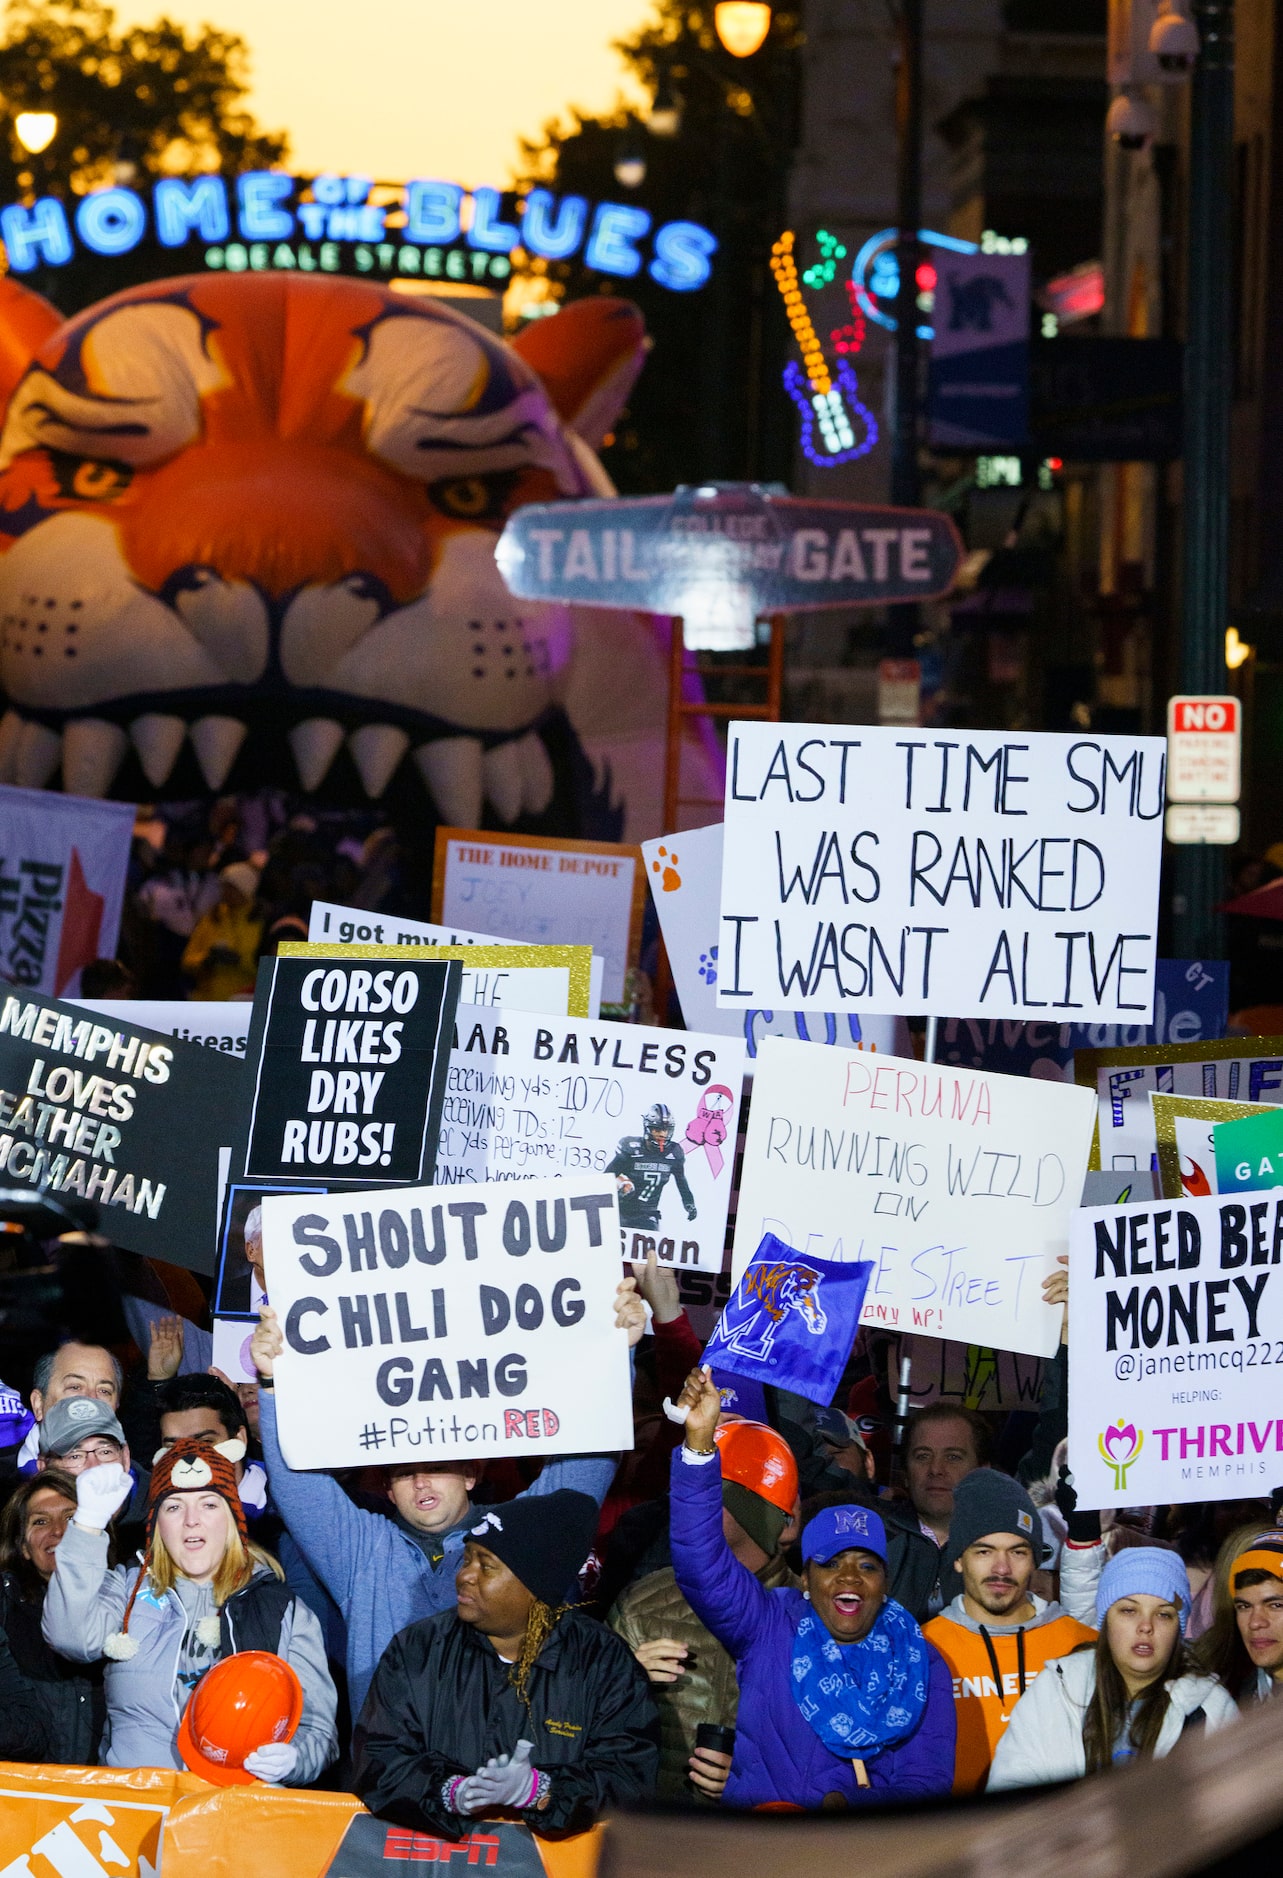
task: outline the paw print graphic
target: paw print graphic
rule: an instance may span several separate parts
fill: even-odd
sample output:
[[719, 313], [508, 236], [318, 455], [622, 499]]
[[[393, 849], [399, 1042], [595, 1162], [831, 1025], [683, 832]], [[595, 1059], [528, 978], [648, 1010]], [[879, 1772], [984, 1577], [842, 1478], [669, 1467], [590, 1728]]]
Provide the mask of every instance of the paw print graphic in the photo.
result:
[[662, 876], [660, 884], [663, 891], [667, 893], [679, 889], [682, 883], [678, 870], [679, 858], [675, 852], [671, 852], [661, 845], [657, 852], [659, 857], [651, 862], [652, 871]]
[[717, 982], [717, 970], [718, 946], [712, 946], [707, 953], [701, 954], [698, 969], [698, 973], [707, 985], [711, 986]]

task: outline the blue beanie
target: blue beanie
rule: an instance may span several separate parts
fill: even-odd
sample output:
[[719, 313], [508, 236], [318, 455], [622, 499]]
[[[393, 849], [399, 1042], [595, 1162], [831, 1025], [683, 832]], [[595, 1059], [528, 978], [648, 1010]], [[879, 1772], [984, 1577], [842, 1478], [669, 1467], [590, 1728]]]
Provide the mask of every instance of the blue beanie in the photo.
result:
[[1184, 1636], [1191, 1600], [1188, 1576], [1184, 1562], [1176, 1552], [1159, 1547], [1125, 1547], [1110, 1558], [1101, 1575], [1097, 1589], [1096, 1608], [1098, 1627], [1103, 1628], [1108, 1610], [1117, 1601], [1128, 1596], [1149, 1595], [1166, 1600], [1178, 1606], [1180, 1633]]

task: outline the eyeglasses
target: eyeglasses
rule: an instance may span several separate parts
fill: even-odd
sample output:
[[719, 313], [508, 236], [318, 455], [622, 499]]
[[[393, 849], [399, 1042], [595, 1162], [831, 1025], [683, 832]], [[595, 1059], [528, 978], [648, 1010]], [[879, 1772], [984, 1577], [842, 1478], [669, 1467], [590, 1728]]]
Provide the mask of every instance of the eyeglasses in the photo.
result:
[[97, 1442], [81, 1444], [66, 1453], [62, 1458], [64, 1464], [87, 1466], [94, 1466], [117, 1461], [120, 1455], [120, 1450], [117, 1444], [104, 1440]]

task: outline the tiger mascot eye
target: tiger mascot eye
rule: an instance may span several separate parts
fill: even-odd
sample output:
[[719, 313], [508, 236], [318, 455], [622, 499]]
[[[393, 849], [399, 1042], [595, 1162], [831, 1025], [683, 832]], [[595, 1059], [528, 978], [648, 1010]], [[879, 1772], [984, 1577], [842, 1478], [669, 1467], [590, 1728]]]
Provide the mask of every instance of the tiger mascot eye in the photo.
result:
[[[105, 796], [132, 747], [151, 790], [179, 789], [187, 742], [209, 790], [295, 775], [304, 792], [318, 789], [345, 744], [367, 798], [379, 799], [405, 758], [415, 765], [442, 821], [475, 827], [487, 805], [501, 823], [548, 810], [557, 780], [542, 731], [567, 721], [631, 839], [659, 830], [666, 663], [648, 618], [513, 600], [500, 579], [493, 550], [508, 514], [524, 503], [613, 493], [595, 450], [618, 416], [646, 353], [641, 315], [627, 302], [601, 297], [575, 303], [506, 343], [441, 302], [351, 280], [270, 274], [166, 279], [124, 292], [68, 320], [8, 277], [0, 282], [0, 676], [8, 707], [0, 724], [0, 781]], [[711, 751], [689, 745], [689, 794], [719, 795]]]

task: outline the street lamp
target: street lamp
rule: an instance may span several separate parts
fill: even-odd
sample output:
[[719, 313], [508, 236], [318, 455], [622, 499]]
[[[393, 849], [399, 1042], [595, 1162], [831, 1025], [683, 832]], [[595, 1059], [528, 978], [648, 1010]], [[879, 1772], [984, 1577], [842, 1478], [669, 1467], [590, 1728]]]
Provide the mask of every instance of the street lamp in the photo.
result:
[[14, 127], [19, 143], [29, 154], [38, 154], [48, 147], [57, 133], [59, 120], [55, 112], [48, 111], [22, 111], [14, 117]]
[[647, 172], [647, 164], [645, 147], [636, 125], [630, 120], [617, 145], [613, 165], [613, 172], [616, 182], [622, 187], [630, 190], [639, 188], [645, 180]]
[[748, 58], [760, 48], [769, 32], [772, 16], [772, 6], [765, 0], [719, 0], [714, 9], [714, 24], [717, 35], [724, 49], [736, 58]]
[[660, 67], [653, 101], [646, 117], [646, 126], [651, 136], [664, 139], [676, 138], [681, 128], [682, 112], [682, 101], [674, 85], [671, 73], [665, 65]]

